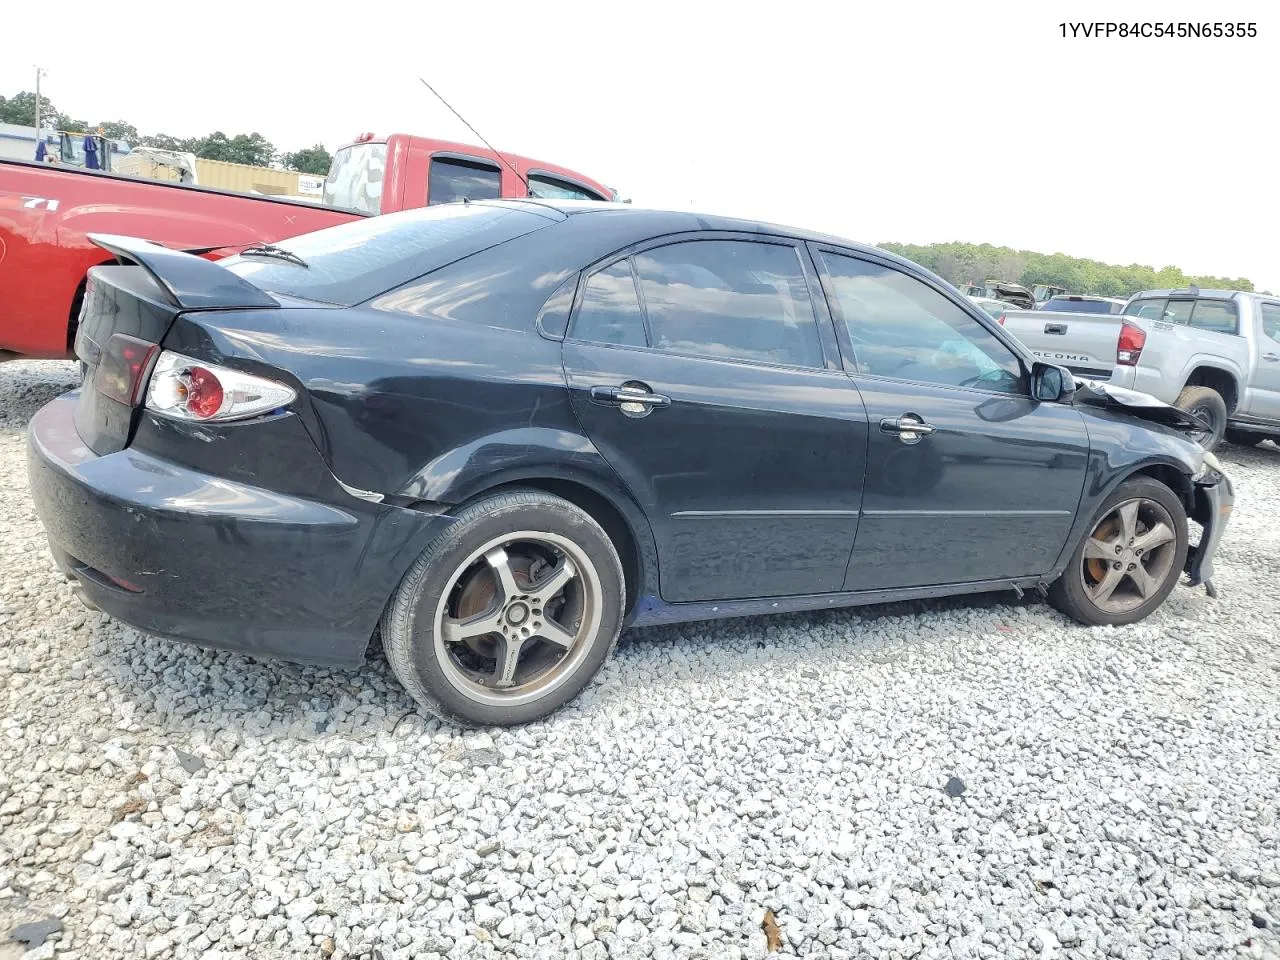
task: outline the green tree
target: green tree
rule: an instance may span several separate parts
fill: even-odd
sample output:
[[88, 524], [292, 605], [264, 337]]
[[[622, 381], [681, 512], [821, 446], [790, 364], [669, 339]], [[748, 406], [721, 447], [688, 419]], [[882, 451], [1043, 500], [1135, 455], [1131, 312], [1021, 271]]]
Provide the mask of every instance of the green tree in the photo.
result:
[[123, 140], [131, 144], [138, 144], [141, 138], [139, 132], [135, 126], [124, 121], [103, 121], [93, 127], [96, 131], [100, 127], [104, 136], [110, 139]]
[[162, 133], [140, 137], [138, 141], [138, 145], [166, 150], [182, 152], [193, 152], [194, 141], [190, 139], [181, 139]]
[[284, 166], [288, 169], [310, 174], [323, 176], [328, 173], [332, 160], [331, 154], [326, 150], [322, 144], [316, 144], [311, 147], [294, 152], [284, 154], [281, 159]]
[[959, 242], [920, 245], [892, 243], [880, 244], [884, 248], [922, 265], [956, 285], [993, 279], [1020, 283], [1028, 287], [1045, 284], [1065, 287], [1071, 293], [1124, 297], [1144, 289], [1177, 288], [1193, 283], [1205, 288], [1253, 291], [1254, 285], [1248, 278], [1190, 277], [1176, 266], [1165, 266], [1158, 270], [1143, 264], [1115, 265], [1059, 253], [1052, 254]]
[[[31, 126], [35, 124], [36, 96], [34, 92], [22, 91], [10, 98], [0, 97], [0, 122]], [[57, 112], [48, 98], [41, 96], [41, 116], [52, 118]]]

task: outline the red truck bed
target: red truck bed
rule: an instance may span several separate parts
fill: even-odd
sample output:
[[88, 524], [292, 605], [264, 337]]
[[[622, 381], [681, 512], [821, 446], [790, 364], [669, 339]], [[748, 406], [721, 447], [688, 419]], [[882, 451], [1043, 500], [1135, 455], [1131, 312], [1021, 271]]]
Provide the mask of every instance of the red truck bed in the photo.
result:
[[[248, 245], [275, 242], [368, 215], [421, 207], [431, 202], [430, 189], [441, 199], [457, 199], [467, 183], [478, 184], [492, 196], [527, 197], [526, 177], [536, 189], [577, 191], [580, 195], [606, 200], [614, 196], [608, 187], [565, 168], [504, 152], [500, 158], [486, 148], [397, 134], [377, 141], [366, 137], [335, 152], [335, 171], [344, 170], [338, 162], [355, 151], [379, 156], [372, 178], [364, 172], [364, 190], [358, 194], [361, 210], [357, 210], [22, 161], [0, 160], [0, 359], [16, 357], [70, 358], [79, 306], [88, 269], [111, 258], [85, 238], [91, 232], [141, 237], [174, 248], [201, 252], [212, 258], [230, 255]], [[331, 172], [327, 192], [340, 177]]]

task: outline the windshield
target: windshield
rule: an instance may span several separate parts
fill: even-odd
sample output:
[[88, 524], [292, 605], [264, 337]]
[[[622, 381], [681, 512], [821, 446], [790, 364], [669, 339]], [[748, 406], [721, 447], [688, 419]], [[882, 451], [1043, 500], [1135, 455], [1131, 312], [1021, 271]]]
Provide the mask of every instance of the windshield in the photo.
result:
[[387, 147], [386, 142], [367, 142], [344, 147], [336, 152], [322, 190], [322, 202], [326, 205], [355, 210], [372, 215], [380, 213]]
[[292, 238], [272, 245], [287, 256], [241, 255], [220, 261], [226, 268], [268, 292], [346, 306], [353, 305], [390, 290], [443, 266], [495, 245], [544, 227], [553, 220], [524, 210], [471, 203], [444, 205], [363, 219]]

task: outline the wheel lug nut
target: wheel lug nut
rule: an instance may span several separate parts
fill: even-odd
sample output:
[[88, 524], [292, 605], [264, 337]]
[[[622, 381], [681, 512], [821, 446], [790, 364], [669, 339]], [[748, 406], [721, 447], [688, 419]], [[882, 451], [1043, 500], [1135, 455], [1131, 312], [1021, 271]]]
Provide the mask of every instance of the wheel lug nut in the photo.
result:
[[1122, 568], [1123, 564], [1118, 561], [1113, 564], [1114, 568], [1118, 570]]

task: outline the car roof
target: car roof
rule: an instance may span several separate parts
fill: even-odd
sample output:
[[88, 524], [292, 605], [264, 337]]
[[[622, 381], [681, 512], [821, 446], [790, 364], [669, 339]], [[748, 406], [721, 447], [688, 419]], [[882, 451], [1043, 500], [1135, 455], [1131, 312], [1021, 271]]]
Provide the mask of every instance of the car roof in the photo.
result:
[[603, 201], [593, 201], [552, 198], [520, 198], [471, 201], [497, 205], [538, 205], [571, 217], [606, 212], [615, 215], [647, 216], [658, 233], [668, 228], [672, 233], [699, 229], [734, 232], [774, 234], [817, 243], [835, 245], [856, 251], [868, 253], [934, 275], [922, 266], [883, 249], [834, 235], [775, 223], [701, 213]]
[[1195, 298], [1228, 299], [1238, 296], [1250, 296], [1259, 297], [1265, 295], [1247, 291], [1201, 288], [1183, 288], [1175, 289], [1158, 289], [1141, 291], [1133, 295], [1130, 299], [1150, 299], [1166, 297]]

